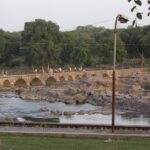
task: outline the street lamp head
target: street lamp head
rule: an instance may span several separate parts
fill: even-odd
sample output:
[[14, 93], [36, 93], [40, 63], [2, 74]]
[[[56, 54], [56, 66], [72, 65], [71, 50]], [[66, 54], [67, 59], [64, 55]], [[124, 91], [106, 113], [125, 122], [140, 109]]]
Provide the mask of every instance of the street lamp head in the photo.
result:
[[127, 23], [129, 21], [128, 18], [128, 17], [122, 15], [118, 15], [118, 21], [121, 23]]

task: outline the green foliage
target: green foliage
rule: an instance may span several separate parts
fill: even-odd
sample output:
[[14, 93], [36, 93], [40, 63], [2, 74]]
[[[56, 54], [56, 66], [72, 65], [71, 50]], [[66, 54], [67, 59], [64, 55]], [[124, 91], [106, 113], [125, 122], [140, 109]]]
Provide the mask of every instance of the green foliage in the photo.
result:
[[149, 52], [150, 46], [149, 42], [150, 38], [150, 26], [147, 26], [143, 27], [139, 27], [135, 28], [129, 27], [128, 29], [124, 30], [120, 33], [120, 38], [121, 36], [122, 41], [124, 41], [126, 50], [127, 50], [127, 53], [130, 58], [136, 58], [142, 56], [140, 55], [144, 55], [145, 58], [149, 58], [150, 56], [150, 50]]
[[[52, 22], [39, 19], [34, 20], [36, 21], [25, 23], [24, 31], [11, 33], [0, 30], [0, 60], [1, 66], [13, 67], [18, 66], [46, 66], [49, 64], [51, 67], [56, 66], [70, 65], [81, 66], [95, 66], [103, 64], [112, 64], [113, 54], [114, 41], [113, 34], [113, 30], [107, 29], [103, 27], [95, 27], [90, 25], [86, 26], [78, 26], [75, 30], [67, 32], [59, 32], [59, 26]], [[124, 59], [128, 58], [136, 58], [142, 56], [149, 58], [150, 56], [150, 47], [149, 43], [150, 37], [150, 26], [134, 28], [130, 27], [128, 29], [124, 29], [118, 30], [117, 37], [117, 63], [121, 63]]]
[[20, 32], [16, 33], [18, 32], [11, 33], [2, 31], [1, 29], [0, 31], [0, 60], [1, 64], [6, 65], [10, 67], [11, 67], [11, 62], [15, 60], [12, 59], [17, 59], [14, 57], [18, 57], [22, 54], [20, 52], [21, 40], [21, 36]]
[[[113, 58], [113, 49], [114, 45], [113, 47], [114, 42], [113, 35], [111, 31], [105, 31], [101, 33], [102, 35], [98, 38], [100, 38], [97, 42], [93, 48], [92, 54], [94, 54], [93, 56], [93, 58], [96, 54], [98, 61], [96, 65], [103, 64], [112, 64]], [[126, 56], [126, 50], [122, 41], [118, 35], [117, 42], [117, 60], [118, 62], [122, 62], [124, 57]]]
[[71, 51], [70, 57], [72, 61], [72, 65], [73, 63], [74, 65], [80, 67], [78, 66], [82, 66], [86, 64], [88, 60], [89, 56], [89, 49], [85, 47], [74, 47], [72, 53]]
[[25, 23], [25, 29], [22, 33], [22, 42], [23, 40], [22, 48], [20, 48], [24, 51], [25, 55], [25, 61], [27, 65], [37, 65], [35, 66], [41, 65], [45, 65], [49, 64], [52, 66], [53, 66], [59, 63], [59, 56], [61, 49], [59, 46], [60, 38], [59, 26], [54, 23], [50, 21], [46, 22], [45, 20], [37, 19], [33, 22], [29, 22]]

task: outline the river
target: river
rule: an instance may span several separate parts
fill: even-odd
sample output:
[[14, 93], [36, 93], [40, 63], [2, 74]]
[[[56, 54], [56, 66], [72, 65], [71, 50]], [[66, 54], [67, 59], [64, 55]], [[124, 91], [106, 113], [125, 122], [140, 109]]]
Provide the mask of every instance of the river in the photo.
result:
[[[46, 109], [54, 111], [58, 110], [63, 112], [64, 111], [72, 111], [77, 112], [82, 110], [85, 111], [90, 110], [101, 109], [101, 107], [99, 106], [94, 106], [90, 104], [74, 105], [76, 104], [69, 105], [62, 103], [50, 103], [47, 101], [35, 101], [23, 100], [18, 97], [14, 92], [0, 92], [0, 117], [1, 119], [8, 118], [19, 118], [21, 122], [24, 119], [20, 119], [26, 116], [34, 117], [47, 118], [52, 117], [48, 111], [43, 111], [41, 110], [46, 108]], [[62, 114], [62, 115], [59, 116], [60, 123], [76, 123], [95, 124], [111, 124], [111, 114], [106, 115], [102, 114], [87, 114], [81, 115], [77, 114], [70, 116], [66, 116]], [[119, 125], [144, 125], [149, 126], [150, 124], [150, 116], [137, 115], [135, 116], [126, 115], [126, 112], [116, 111], [115, 118], [116, 116], [116, 124]]]

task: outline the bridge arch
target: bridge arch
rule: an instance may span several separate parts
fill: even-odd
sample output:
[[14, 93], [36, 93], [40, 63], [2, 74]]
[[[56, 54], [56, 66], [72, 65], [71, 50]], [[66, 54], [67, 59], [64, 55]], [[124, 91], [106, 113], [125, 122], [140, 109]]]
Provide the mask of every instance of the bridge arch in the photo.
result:
[[76, 80], [80, 80], [81, 79], [79, 75], [76, 75], [75, 78]]
[[42, 86], [42, 82], [39, 78], [35, 77], [35, 79], [34, 77], [30, 83], [31, 86]]
[[49, 77], [46, 81], [46, 86], [50, 86], [51, 84], [56, 83], [56, 79], [53, 77]]
[[27, 84], [25, 80], [23, 79], [20, 79], [16, 80], [16, 82], [14, 84], [15, 87], [27, 87]]
[[69, 81], [73, 81], [73, 77], [70, 75], [69, 74], [68, 79]]
[[11, 84], [9, 80], [5, 80], [3, 83], [3, 86], [8, 88], [9, 86], [10, 88]]
[[59, 78], [60, 82], [64, 82], [65, 81], [65, 77], [63, 76], [62, 76]]

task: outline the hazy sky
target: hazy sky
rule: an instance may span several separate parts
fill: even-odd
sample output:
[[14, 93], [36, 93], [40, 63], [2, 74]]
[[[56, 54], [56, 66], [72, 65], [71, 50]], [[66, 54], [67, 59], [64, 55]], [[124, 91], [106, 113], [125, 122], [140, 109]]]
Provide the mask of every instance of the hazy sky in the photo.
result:
[[[130, 11], [133, 5], [128, 3], [127, 0], [0, 0], [0, 28], [1, 28], [7, 31], [18, 31], [23, 30], [24, 26], [24, 23], [28, 21], [32, 21], [35, 19], [41, 19], [50, 20], [58, 24], [59, 25], [61, 30], [71, 30], [75, 28], [80, 25], [88, 25], [103, 26], [109, 28], [113, 28], [114, 26], [114, 21], [117, 14], [123, 14], [127, 16], [128, 16], [131, 21], [127, 24], [130, 25], [132, 20], [133, 20], [134, 15]], [[144, 19], [138, 23], [141, 25], [145, 25], [150, 24], [150, 18], [146, 17], [147, 7], [145, 4], [142, 10], [145, 14]], [[119, 24], [119, 27], [125, 27], [125, 25], [123, 25]], [[141, 0], [146, 3], [147, 0]]]

